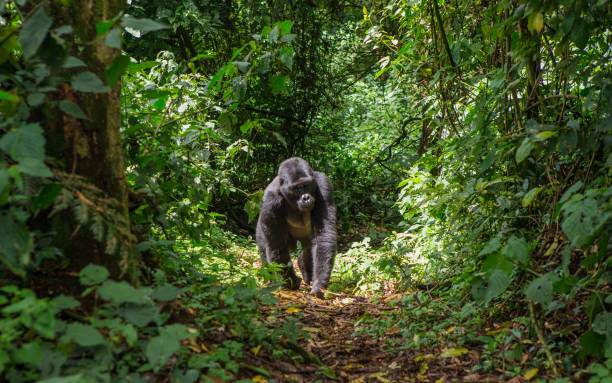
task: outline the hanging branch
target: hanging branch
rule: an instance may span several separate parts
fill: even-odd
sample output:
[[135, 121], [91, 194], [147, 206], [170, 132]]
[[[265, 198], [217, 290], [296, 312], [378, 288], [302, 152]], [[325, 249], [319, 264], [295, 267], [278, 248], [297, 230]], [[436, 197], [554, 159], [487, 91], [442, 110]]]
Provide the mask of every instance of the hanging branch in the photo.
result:
[[448, 42], [445, 31], [443, 25], [441, 17], [437, 0], [433, 0], [433, 3], [436, 16], [440, 30], [441, 38], [443, 42], [452, 67], [456, 68], [456, 64], [453, 59]]

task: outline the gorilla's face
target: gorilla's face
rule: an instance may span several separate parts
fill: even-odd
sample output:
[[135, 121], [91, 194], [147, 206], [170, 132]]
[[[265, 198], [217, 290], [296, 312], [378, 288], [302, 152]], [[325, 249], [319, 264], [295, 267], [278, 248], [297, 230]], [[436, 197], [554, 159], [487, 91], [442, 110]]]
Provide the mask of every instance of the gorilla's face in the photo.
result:
[[281, 185], [280, 190], [285, 200], [293, 207], [298, 209], [302, 213], [311, 212], [315, 205], [315, 191], [316, 187], [313, 176], [313, 172], [308, 163], [303, 160], [299, 161], [295, 161], [288, 160], [282, 163], [279, 169], [279, 176]]

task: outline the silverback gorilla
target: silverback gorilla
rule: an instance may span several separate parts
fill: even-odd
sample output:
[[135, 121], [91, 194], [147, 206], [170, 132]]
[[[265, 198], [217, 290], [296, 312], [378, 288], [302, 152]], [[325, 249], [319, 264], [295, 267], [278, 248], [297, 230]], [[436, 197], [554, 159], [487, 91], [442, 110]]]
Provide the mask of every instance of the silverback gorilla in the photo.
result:
[[312, 285], [311, 293], [321, 296], [321, 289], [327, 288], [334, 261], [336, 248], [336, 210], [333, 200], [331, 183], [328, 177], [322, 172], [313, 171], [306, 160], [294, 156], [282, 162], [279, 167], [278, 174], [266, 188], [264, 192], [263, 202], [256, 228], [256, 238], [263, 262], [274, 262], [284, 265], [282, 270], [284, 286], [293, 289], [299, 289], [300, 279], [294, 272], [289, 253], [296, 249], [297, 241], [301, 243], [302, 253], [298, 260], [299, 267], [305, 282]]

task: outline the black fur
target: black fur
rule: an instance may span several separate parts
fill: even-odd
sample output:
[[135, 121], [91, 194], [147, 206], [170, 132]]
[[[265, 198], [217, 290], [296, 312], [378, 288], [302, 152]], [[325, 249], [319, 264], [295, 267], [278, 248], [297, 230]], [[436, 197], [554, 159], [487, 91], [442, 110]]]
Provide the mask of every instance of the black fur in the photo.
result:
[[299, 289], [300, 281], [293, 269], [289, 253], [296, 249], [297, 241], [301, 241], [302, 253], [298, 261], [303, 278], [308, 285], [312, 282], [311, 294], [321, 294], [320, 290], [328, 286], [336, 251], [336, 210], [333, 200], [331, 183], [325, 173], [313, 171], [307, 161], [297, 157], [293, 157], [284, 161], [280, 164], [277, 177], [265, 188], [262, 206], [257, 224], [256, 238], [263, 262], [274, 262], [284, 265], [283, 274], [285, 286], [292, 289]]

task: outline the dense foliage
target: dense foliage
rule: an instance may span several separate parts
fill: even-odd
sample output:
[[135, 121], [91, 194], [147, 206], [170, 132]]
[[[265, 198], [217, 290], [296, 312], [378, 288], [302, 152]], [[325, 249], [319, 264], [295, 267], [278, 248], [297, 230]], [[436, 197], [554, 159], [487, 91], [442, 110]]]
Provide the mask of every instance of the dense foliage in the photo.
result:
[[[464, 373], [497, 378], [609, 381], [612, 376], [612, 239], [612, 5], [606, 1], [368, 1], [361, 3], [334, 0], [253, 2], [241, 0], [211, 1], [19, 1], [0, 2], [0, 380], [14, 382], [253, 381], [273, 381], [292, 364], [315, 365], [303, 371], [314, 379], [350, 381], [333, 360], [316, 353], [316, 334], [298, 302], [280, 306], [287, 294], [275, 292], [276, 265], [260, 265], [252, 238], [263, 191], [282, 159], [300, 155], [333, 180], [341, 244], [327, 298], [364, 295], [385, 307], [375, 313], [364, 310], [354, 322], [354, 339], [383, 339], [380, 346], [399, 356], [412, 350], [413, 377], [426, 381], [432, 354], [439, 351], [442, 358], [477, 356]], [[384, 375], [369, 375], [370, 380], [385, 381]], [[275, 363], [259, 365], [263, 357]]]

